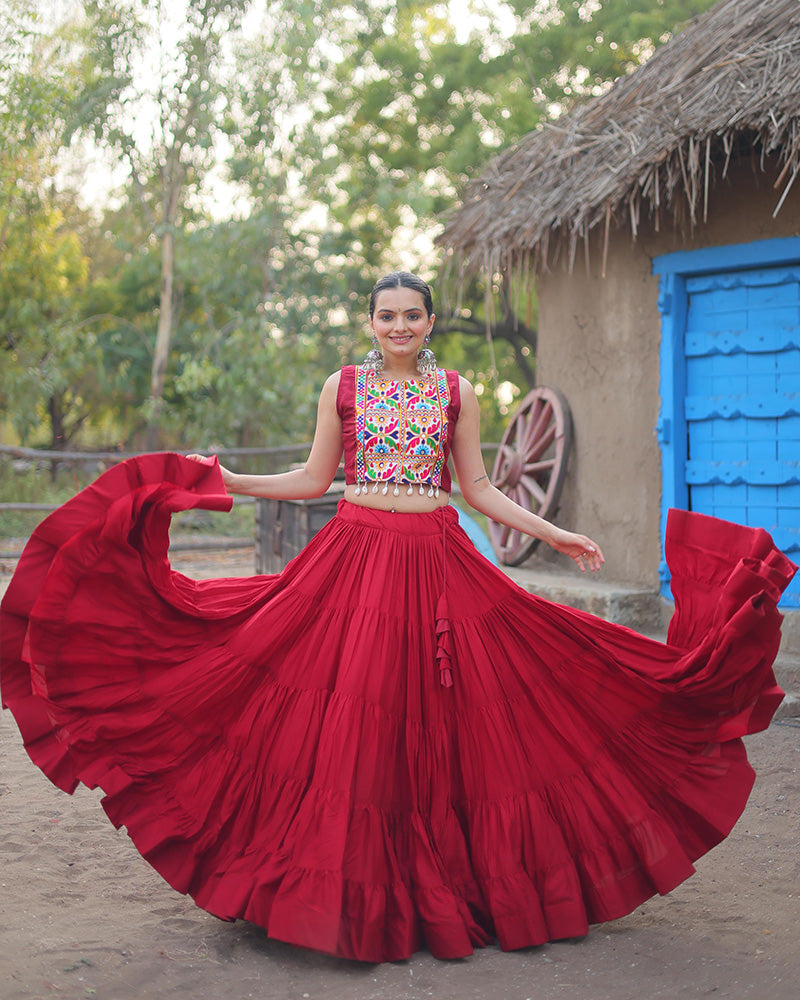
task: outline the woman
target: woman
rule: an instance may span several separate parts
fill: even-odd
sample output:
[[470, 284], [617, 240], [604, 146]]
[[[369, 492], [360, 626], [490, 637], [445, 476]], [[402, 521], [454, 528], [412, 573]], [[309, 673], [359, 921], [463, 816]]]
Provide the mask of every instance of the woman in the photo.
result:
[[[450, 448], [463, 498], [474, 508], [489, 517], [541, 539], [574, 559], [581, 568], [599, 569], [603, 561], [602, 552], [588, 538], [558, 528], [514, 503], [490, 484], [480, 451], [478, 402], [469, 381], [451, 372], [453, 421]], [[377, 283], [370, 297], [369, 314], [374, 341], [373, 354], [380, 359], [380, 373], [372, 372], [370, 376], [388, 384], [412, 385], [429, 383], [436, 372], [420, 377], [418, 358], [420, 351], [426, 351], [435, 319], [430, 288], [422, 279], [406, 272], [393, 272]], [[341, 386], [343, 372], [336, 372], [326, 380], [319, 401], [316, 433], [309, 458], [302, 469], [273, 476], [241, 476], [220, 468], [227, 492], [278, 499], [296, 499], [322, 496], [331, 484], [340, 462], [344, 445], [340, 395], [352, 388]], [[438, 488], [442, 477], [433, 467], [436, 453], [432, 451], [419, 460], [413, 481], [435, 483], [435, 491], [399, 490], [399, 482], [408, 478], [398, 462], [392, 465], [392, 475], [374, 470], [382, 482], [392, 482], [391, 492], [374, 487], [362, 490], [358, 483], [348, 482], [343, 496], [348, 502], [377, 510], [422, 513], [449, 505], [450, 493]], [[382, 428], [373, 430], [374, 438], [393, 438]], [[422, 440], [418, 447], [436, 447]], [[435, 431], [426, 435], [433, 441], [439, 430]], [[190, 455], [191, 459], [203, 461], [200, 455]]]
[[[322, 387], [314, 444], [304, 468], [274, 476], [240, 476], [201, 456], [145, 456], [112, 469], [36, 529], [2, 605], [2, 687], [33, 760], [68, 792], [80, 781], [105, 789], [104, 808], [168, 882], [222, 919], [250, 919], [281, 940], [364, 961], [398, 960], [425, 945], [441, 959], [463, 956], [495, 939], [506, 949], [584, 934], [590, 923], [620, 917], [657, 892], [666, 893], [692, 873], [692, 862], [726, 836], [742, 810], [754, 778], [739, 737], [766, 726], [782, 696], [770, 668], [779, 644], [778, 598], [795, 569], [763, 532], [674, 511], [667, 541], [677, 607], [667, 644], [526, 594], [475, 551], [449, 504], [451, 454], [464, 499], [492, 518], [531, 534], [593, 571], [604, 562], [600, 548], [587, 537], [557, 528], [516, 506], [490, 485], [480, 458], [477, 399], [466, 380], [436, 367], [427, 345], [434, 319], [430, 290], [419, 278], [400, 271], [381, 279], [369, 300], [373, 347], [364, 365], [345, 367]], [[279, 575], [197, 583], [171, 571], [167, 558], [169, 514], [191, 506], [225, 508], [228, 492], [287, 499], [322, 495], [332, 480], [344, 451], [347, 487], [336, 516]]]

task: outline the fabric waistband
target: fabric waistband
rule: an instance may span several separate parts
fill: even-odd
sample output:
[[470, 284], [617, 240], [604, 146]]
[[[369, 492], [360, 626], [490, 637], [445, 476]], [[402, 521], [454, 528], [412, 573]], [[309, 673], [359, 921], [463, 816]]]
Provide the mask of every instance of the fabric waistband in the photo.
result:
[[341, 498], [337, 506], [337, 517], [348, 522], [378, 529], [412, 535], [441, 535], [446, 528], [455, 526], [458, 522], [457, 512], [451, 504], [426, 512], [396, 512], [380, 510], [359, 505]]

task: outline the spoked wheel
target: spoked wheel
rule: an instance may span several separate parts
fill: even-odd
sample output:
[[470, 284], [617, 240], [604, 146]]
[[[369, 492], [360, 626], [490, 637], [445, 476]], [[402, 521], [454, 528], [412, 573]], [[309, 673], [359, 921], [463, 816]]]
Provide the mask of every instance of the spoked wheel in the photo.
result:
[[[508, 425], [499, 448], [492, 475], [492, 483], [502, 492], [524, 508], [545, 518], [555, 514], [564, 479], [572, 436], [571, 414], [565, 397], [556, 389], [538, 386], [525, 397]], [[539, 540], [531, 536], [489, 520], [489, 537], [500, 563], [511, 566], [521, 565], [529, 556]]]

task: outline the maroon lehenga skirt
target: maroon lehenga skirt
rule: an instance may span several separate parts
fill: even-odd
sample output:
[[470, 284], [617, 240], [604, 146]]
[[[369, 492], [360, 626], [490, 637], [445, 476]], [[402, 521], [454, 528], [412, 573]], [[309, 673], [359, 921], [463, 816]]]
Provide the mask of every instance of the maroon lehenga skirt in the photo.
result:
[[655, 893], [666, 893], [692, 873], [693, 862], [727, 835], [744, 807], [753, 779], [740, 736], [766, 727], [782, 697], [771, 668], [780, 640], [777, 600], [796, 569], [763, 532], [676, 510], [669, 518], [667, 546], [677, 607], [666, 644], [524, 592], [476, 551], [451, 508], [422, 514], [376, 512], [342, 501], [335, 517], [280, 575], [196, 582], [169, 568], [169, 516], [178, 509], [229, 507], [218, 468], [170, 455], [151, 455], [116, 466], [44, 521], [33, 534], [0, 608], [2, 697], [17, 719], [28, 753], [57, 786], [71, 793], [79, 782], [104, 789], [103, 807], [114, 824], [125, 827], [141, 854], [168, 882], [218, 918], [251, 920], [277, 939], [364, 961], [398, 960], [425, 946], [438, 957], [463, 956], [495, 939], [507, 950], [586, 933], [589, 924], [622, 916]]

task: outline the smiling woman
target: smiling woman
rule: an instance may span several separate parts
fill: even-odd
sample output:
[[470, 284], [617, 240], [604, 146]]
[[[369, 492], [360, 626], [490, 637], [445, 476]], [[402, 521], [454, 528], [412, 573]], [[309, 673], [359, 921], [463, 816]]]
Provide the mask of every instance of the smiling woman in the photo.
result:
[[370, 324], [373, 334], [373, 345], [366, 366], [389, 377], [393, 375], [403, 379], [421, 374], [428, 374], [435, 369], [435, 357], [427, 348], [435, 318], [430, 290], [426, 283], [408, 272], [393, 272], [380, 280], [371, 293], [369, 306]]
[[[523, 510], [490, 484], [481, 459], [477, 401], [469, 382], [423, 355], [435, 319], [429, 288], [403, 271], [381, 279], [371, 297], [370, 323], [375, 342], [369, 364], [346, 366], [328, 378], [320, 394], [315, 438], [305, 466], [279, 475], [244, 476], [199, 456], [149, 455], [117, 465], [36, 529], [0, 607], [2, 700], [14, 713], [31, 757], [59, 787], [101, 786], [105, 810], [170, 884], [222, 919], [249, 919], [280, 940], [367, 962], [398, 960], [425, 946], [440, 959], [464, 956], [495, 939], [506, 950], [584, 934], [590, 924], [623, 915], [654, 894], [667, 892], [691, 874], [693, 861], [726, 836], [743, 808], [753, 779], [740, 736], [765, 727], [782, 697], [770, 667], [779, 643], [778, 597], [795, 569], [766, 534], [676, 511], [666, 543], [678, 608], [667, 645], [527, 593], [476, 552], [450, 504], [450, 457], [466, 501], [491, 518], [544, 540], [583, 569], [599, 570], [604, 560], [598, 544]], [[196, 582], [172, 570], [168, 562], [170, 517], [183, 508], [229, 509], [231, 492], [281, 499], [320, 496], [330, 485], [343, 454], [347, 487], [336, 515], [279, 575]]]
[[404, 363], [408, 358], [413, 362], [413, 370], [417, 368], [417, 356], [432, 328], [434, 317], [427, 314], [417, 301], [420, 297], [417, 293], [402, 288], [383, 292], [379, 295], [379, 305], [371, 320], [372, 329], [384, 356], [384, 370], [389, 375], [395, 367], [398, 374], [408, 374], [412, 369]]

